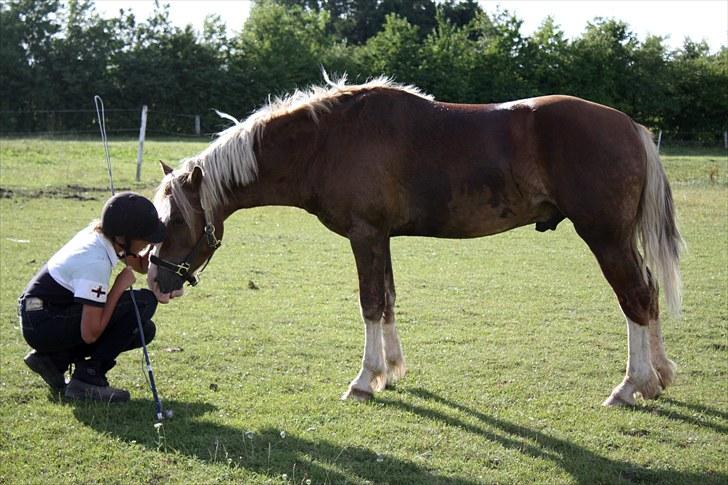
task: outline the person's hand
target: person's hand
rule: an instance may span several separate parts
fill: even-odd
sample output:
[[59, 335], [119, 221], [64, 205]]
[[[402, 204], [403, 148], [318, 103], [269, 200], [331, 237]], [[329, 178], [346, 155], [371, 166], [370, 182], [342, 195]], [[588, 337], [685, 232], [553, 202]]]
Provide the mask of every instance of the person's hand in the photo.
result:
[[120, 285], [124, 288], [128, 288], [134, 284], [136, 280], [136, 278], [132, 269], [130, 266], [126, 266], [118, 275], [115, 281], [115, 285]]

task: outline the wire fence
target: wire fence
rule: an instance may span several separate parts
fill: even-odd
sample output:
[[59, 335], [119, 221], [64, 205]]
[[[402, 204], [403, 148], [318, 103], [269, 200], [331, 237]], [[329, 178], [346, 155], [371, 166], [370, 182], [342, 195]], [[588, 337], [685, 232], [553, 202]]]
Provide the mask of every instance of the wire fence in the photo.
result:
[[[71, 138], [75, 136], [96, 136], [99, 132], [96, 112], [92, 109], [66, 109], [62, 110], [44, 110], [22, 111], [0, 110], [0, 137], [56, 137]], [[230, 121], [221, 118], [211, 110], [207, 113], [196, 114], [190, 113], [178, 113], [148, 108], [145, 132], [146, 136], [206, 138], [229, 127]], [[656, 127], [653, 131], [659, 148], [700, 147], [722, 148], [728, 150], [728, 131], [709, 131], [660, 130]], [[140, 133], [142, 107], [135, 109], [105, 109], [108, 134], [119, 137], [137, 137]]]
[[[0, 136], [6, 137], [23, 136], [70, 137], [76, 135], [95, 135], [100, 133], [95, 109], [66, 109], [64, 110], [44, 110], [22, 111], [0, 110]], [[208, 137], [230, 125], [229, 121], [220, 120], [214, 113], [195, 114], [170, 112], [161, 110], [148, 109], [146, 131], [148, 135], [181, 137]], [[107, 130], [110, 135], [135, 137], [140, 131], [142, 107], [135, 109], [105, 109]]]

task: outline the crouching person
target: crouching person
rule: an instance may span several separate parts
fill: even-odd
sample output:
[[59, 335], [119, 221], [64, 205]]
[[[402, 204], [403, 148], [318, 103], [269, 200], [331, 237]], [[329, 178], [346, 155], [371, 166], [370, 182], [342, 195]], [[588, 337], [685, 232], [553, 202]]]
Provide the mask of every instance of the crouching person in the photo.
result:
[[[67, 399], [113, 402], [129, 401], [129, 391], [110, 386], [106, 374], [115, 365], [118, 354], [142, 346], [138, 323], [130, 291], [134, 291], [146, 343], [154, 338], [155, 326], [152, 320], [157, 304], [154, 294], [147, 290], [127, 290], [135, 281], [134, 271], [146, 274], [148, 267], [148, 251], [139, 255], [151, 245], [164, 241], [165, 229], [152, 202], [136, 193], [122, 192], [109, 199], [102, 210], [102, 218], [83, 230], [51, 257], [30, 282], [18, 302], [23, 336], [32, 349], [24, 359], [27, 366], [41, 377], [56, 392], [63, 392]], [[113, 268], [120, 260], [127, 263], [110, 286], [110, 281]], [[65, 373], [73, 365], [70, 381], [66, 384]]]

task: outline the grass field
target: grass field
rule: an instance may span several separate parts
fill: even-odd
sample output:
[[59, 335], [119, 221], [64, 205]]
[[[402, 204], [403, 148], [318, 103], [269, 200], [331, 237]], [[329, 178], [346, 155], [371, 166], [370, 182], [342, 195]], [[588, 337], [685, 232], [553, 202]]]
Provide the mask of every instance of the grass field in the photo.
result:
[[[728, 484], [728, 161], [723, 150], [667, 152], [663, 159], [673, 187], [681, 228], [690, 250], [683, 259], [684, 315], [681, 320], [663, 316], [667, 352], [680, 365], [677, 383], [656, 401], [641, 401], [636, 409], [606, 409], [599, 405], [623, 376], [626, 357], [626, 325], [612, 293], [587, 248], [566, 220], [557, 231], [541, 234], [528, 227], [492, 237], [466, 241], [402, 238], [393, 240], [398, 322], [409, 370], [404, 380], [366, 405], [338, 400], [359, 367], [363, 345], [355, 269], [347, 241], [327, 231], [314, 217], [293, 208], [260, 208], [237, 213], [226, 224], [224, 244], [196, 289], [156, 313], [157, 339], [149, 346], [161, 398], [176, 414], [160, 428], [153, 427], [154, 406], [141, 366], [141, 351], [124, 354], [110, 376], [112, 384], [130, 389], [133, 401], [123, 405], [74, 404], [59, 401], [21, 362], [27, 347], [20, 334], [15, 309], [17, 296], [47, 258], [99, 212], [108, 192], [100, 142], [3, 138], [0, 147], [0, 483], [417, 483], [614, 483]], [[199, 151], [204, 143], [148, 140], [141, 184], [134, 183], [136, 143], [111, 141], [117, 188], [130, 188], [150, 195], [160, 175], [156, 159], [176, 160]]]

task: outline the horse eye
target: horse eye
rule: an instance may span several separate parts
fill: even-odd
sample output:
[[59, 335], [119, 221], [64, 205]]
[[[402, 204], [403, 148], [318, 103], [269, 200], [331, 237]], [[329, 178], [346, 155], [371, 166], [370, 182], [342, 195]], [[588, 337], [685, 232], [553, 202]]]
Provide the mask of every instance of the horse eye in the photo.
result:
[[183, 219], [179, 217], [175, 217], [170, 220], [170, 224], [177, 226], [181, 225], [185, 224], [184, 223]]

